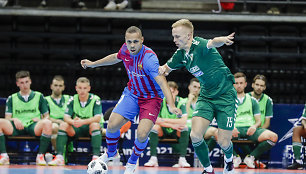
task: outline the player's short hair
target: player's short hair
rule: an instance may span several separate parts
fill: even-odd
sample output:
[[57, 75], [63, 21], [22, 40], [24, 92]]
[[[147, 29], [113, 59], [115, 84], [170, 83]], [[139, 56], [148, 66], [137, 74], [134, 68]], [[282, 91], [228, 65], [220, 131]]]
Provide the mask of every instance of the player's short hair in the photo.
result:
[[134, 33], [138, 33], [141, 37], [142, 36], [142, 32], [139, 28], [135, 26], [133, 26], [129, 27], [126, 31], [126, 33], [130, 33], [130, 34]]
[[192, 82], [198, 82], [199, 84], [199, 80], [197, 78], [193, 78], [191, 79], [189, 84], [192, 84]]
[[21, 78], [29, 77], [30, 79], [30, 72], [29, 71], [21, 70], [22, 71], [18, 71], [15, 76], [16, 76], [16, 81]]
[[168, 84], [170, 88], [173, 88], [178, 90], [179, 87], [178, 86], [176, 82], [172, 81], [168, 81]]
[[76, 84], [77, 85], [79, 83], [88, 83], [90, 86], [90, 80], [88, 78], [84, 77], [81, 77], [77, 79]]
[[234, 78], [237, 78], [244, 77], [245, 81], [247, 80], [246, 77], [246, 75], [242, 72], [238, 72], [234, 74]]
[[63, 76], [59, 75], [55, 75], [53, 78], [53, 80], [61, 81], [65, 81], [64, 80]]
[[172, 24], [172, 28], [179, 27], [177, 26], [182, 26], [186, 27], [192, 31], [192, 34], [194, 32], [194, 28], [192, 22], [191, 22], [187, 19], [181, 19]]
[[259, 79], [264, 81], [266, 86], [267, 83], [267, 79], [264, 75], [258, 74], [253, 78], [253, 82], [254, 84], [256, 80]]

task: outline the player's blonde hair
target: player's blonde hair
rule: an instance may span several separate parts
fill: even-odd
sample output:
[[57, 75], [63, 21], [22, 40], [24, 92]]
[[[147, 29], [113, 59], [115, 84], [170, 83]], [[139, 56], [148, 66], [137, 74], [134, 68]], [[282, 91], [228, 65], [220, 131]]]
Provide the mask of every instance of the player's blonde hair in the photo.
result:
[[194, 28], [192, 23], [187, 19], [181, 19], [172, 24], [172, 28], [175, 28], [179, 26], [183, 26], [191, 30], [192, 34], [194, 32]]
[[77, 79], [76, 84], [77, 85], [79, 83], [88, 83], [89, 87], [90, 85], [90, 80], [88, 78], [84, 77], [81, 77]]
[[170, 88], [173, 88], [178, 90], [179, 87], [178, 86], [176, 82], [172, 81], [168, 81], [168, 84]]

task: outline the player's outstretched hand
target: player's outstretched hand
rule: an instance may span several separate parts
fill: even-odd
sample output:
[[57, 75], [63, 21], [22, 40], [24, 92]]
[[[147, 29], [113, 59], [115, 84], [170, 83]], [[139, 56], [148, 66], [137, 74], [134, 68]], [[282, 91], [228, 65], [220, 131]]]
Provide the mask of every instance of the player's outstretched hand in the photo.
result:
[[173, 108], [169, 108], [169, 111], [172, 113], [178, 115], [176, 116], [181, 116], [182, 115], [182, 111], [179, 109], [175, 107]]
[[93, 62], [87, 59], [82, 59], [84, 60], [80, 60], [82, 61], [80, 62], [82, 67], [85, 69], [88, 67], [92, 67], [91, 66]]
[[224, 36], [224, 44], [228, 45], [228, 46], [233, 44], [234, 42], [233, 41], [235, 33], [235, 32], [231, 33], [230, 35], [226, 36]]

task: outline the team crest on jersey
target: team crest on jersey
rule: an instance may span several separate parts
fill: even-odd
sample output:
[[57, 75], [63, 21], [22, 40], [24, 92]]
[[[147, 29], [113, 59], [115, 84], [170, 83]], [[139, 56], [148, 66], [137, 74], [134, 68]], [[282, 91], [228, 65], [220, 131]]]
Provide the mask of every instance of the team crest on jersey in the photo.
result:
[[191, 67], [189, 70], [192, 75], [193, 73], [193, 76], [198, 77], [204, 74], [199, 68], [198, 66], [193, 66], [195, 67]]
[[140, 70], [144, 69], [143, 68], [142, 64], [138, 64], [138, 69]]

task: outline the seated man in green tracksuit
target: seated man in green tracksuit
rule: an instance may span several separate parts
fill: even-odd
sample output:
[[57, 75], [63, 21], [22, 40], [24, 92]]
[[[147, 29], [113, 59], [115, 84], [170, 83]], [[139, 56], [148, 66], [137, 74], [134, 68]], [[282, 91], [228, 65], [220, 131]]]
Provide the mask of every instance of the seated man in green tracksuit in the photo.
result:
[[[268, 129], [260, 128], [261, 124], [261, 119], [260, 108], [258, 103], [255, 98], [249, 95], [246, 95], [244, 91], [247, 85], [246, 78], [244, 73], [239, 72], [234, 74], [235, 82], [234, 86], [237, 92], [238, 102], [238, 106], [236, 118], [235, 127], [233, 131], [233, 139], [237, 139], [242, 138], [254, 141], [259, 143], [254, 150], [248, 155], [244, 158], [243, 162], [250, 168], [255, 168], [254, 160], [260, 157], [260, 155], [272, 148], [278, 140], [278, 135]], [[240, 156], [234, 151], [234, 157], [233, 159], [234, 167], [238, 167], [242, 160]]]
[[100, 154], [101, 141], [101, 137], [100, 124], [102, 113], [102, 109], [101, 102], [100, 98], [96, 95], [89, 93], [91, 88], [89, 79], [84, 77], [80, 77], [76, 83], [76, 89], [77, 93], [73, 97], [68, 103], [67, 109], [64, 116], [64, 122], [61, 123], [59, 128], [57, 140], [57, 154], [55, 158], [48, 165], [65, 165], [63, 156], [64, 148], [66, 144], [68, 139], [67, 135], [70, 137], [91, 136], [91, 143], [93, 151], [93, 155], [92, 160], [97, 159]]
[[161, 106], [161, 110], [158, 117], [156, 122], [150, 134], [150, 149], [151, 157], [148, 162], [143, 165], [149, 167], [154, 167], [158, 166], [157, 152], [156, 148], [157, 148], [159, 136], [160, 137], [166, 138], [164, 137], [178, 138], [178, 144], [175, 149], [179, 150], [180, 157], [179, 160], [179, 166], [176, 165], [172, 167], [190, 167], [190, 164], [186, 160], [185, 156], [186, 156], [189, 140], [189, 136], [188, 129], [186, 125], [187, 119], [187, 115], [185, 111], [185, 103], [186, 101], [182, 98], [178, 96], [179, 91], [178, 90], [178, 86], [174, 81], [169, 81], [168, 84], [173, 97], [175, 102], [176, 107], [182, 110], [183, 115], [180, 117], [178, 117], [174, 114], [170, 113], [166, 102], [165, 97]]

